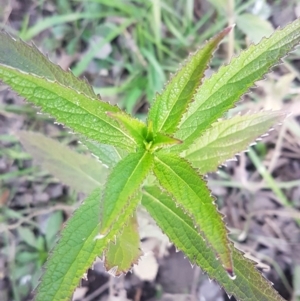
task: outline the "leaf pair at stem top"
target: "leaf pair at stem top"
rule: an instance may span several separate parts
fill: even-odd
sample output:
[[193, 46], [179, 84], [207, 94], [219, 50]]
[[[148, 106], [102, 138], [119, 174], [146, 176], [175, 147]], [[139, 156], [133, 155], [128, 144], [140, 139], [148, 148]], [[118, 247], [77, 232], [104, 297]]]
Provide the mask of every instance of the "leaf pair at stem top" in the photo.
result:
[[117, 218], [122, 214], [122, 210], [139, 190], [144, 180], [151, 170], [153, 171], [160, 185], [173, 197], [175, 202], [185, 210], [192, 218], [195, 226], [207, 242], [214, 250], [227, 271], [233, 276], [233, 267], [227, 235], [227, 231], [220, 215], [216, 209], [210, 193], [205, 183], [189, 163], [179, 156], [177, 151], [171, 154], [164, 154], [163, 150], [167, 147], [179, 144], [183, 141], [171, 137], [176, 131], [183, 114], [186, 110], [200, 84], [213, 52], [218, 44], [231, 28], [227, 28], [209, 42], [192, 56], [181, 70], [177, 72], [167, 85], [163, 93], [157, 96], [153, 106], [150, 110], [148, 118], [148, 128], [141, 122], [133, 119], [124, 113], [108, 113], [119, 122], [120, 126], [134, 138], [137, 146], [137, 152], [129, 155], [117, 164], [108, 179], [102, 201], [101, 236], [107, 233]]

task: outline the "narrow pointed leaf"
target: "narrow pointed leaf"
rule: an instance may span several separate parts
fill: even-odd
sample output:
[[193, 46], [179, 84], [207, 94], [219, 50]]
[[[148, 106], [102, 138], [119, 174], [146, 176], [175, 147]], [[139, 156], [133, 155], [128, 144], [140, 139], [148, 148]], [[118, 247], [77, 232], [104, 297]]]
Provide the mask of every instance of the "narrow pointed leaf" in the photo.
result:
[[251, 46], [237, 57], [232, 59], [230, 64], [220, 68], [218, 72], [204, 81], [194, 96], [194, 100], [183, 117], [178, 130], [175, 135], [175, 137], [184, 141], [182, 145], [174, 146], [174, 151], [184, 150], [209, 127], [239, 100], [242, 95], [245, 94], [254, 83], [260, 79], [283, 57], [289, 52], [293, 50], [300, 40], [300, 18], [281, 30], [275, 31], [273, 35], [267, 39], [263, 39], [259, 44]]
[[147, 128], [145, 124], [139, 120], [134, 118], [123, 112], [115, 112], [117, 113], [112, 112], [107, 114], [116, 120], [117, 120], [122, 128], [130, 134], [130, 136], [134, 138], [138, 146], [142, 147], [144, 146], [145, 136], [147, 132]]
[[61, 234], [61, 237], [59, 241], [45, 265], [45, 272], [42, 277], [41, 282], [38, 287], [35, 301], [69, 301], [74, 290], [78, 285], [85, 272], [89, 269], [97, 256], [101, 256], [103, 252], [111, 242], [119, 235], [127, 221], [129, 216], [134, 212], [138, 203], [141, 199], [141, 195], [138, 194], [132, 198], [132, 202], [125, 208], [123, 214], [115, 222], [109, 233], [103, 239], [97, 239], [99, 234], [100, 224], [99, 216], [101, 215], [99, 200], [101, 196], [101, 189], [98, 188], [89, 196], [75, 212], [73, 216], [68, 221]]
[[177, 139], [161, 133], [157, 133], [153, 139], [153, 148], [157, 148], [166, 147], [178, 144], [181, 144], [182, 142], [181, 140]]
[[40, 133], [20, 131], [17, 135], [25, 149], [32, 155], [34, 161], [39, 165], [61, 181], [75, 190], [81, 192], [88, 194], [105, 183], [108, 173], [108, 169], [95, 159], [89, 156], [77, 153], [55, 140], [48, 138]]
[[140, 248], [140, 239], [138, 231], [138, 227], [136, 215], [135, 213], [132, 217], [130, 217], [127, 223], [124, 227], [122, 233], [119, 234], [116, 240], [116, 243], [112, 242], [109, 245], [105, 253], [105, 266], [108, 271], [113, 271], [114, 276], [118, 276], [129, 271], [133, 265], [138, 263], [138, 259], [142, 256], [143, 253]]
[[201, 174], [205, 174], [208, 172], [217, 171], [218, 166], [238, 153], [246, 149], [250, 143], [263, 134], [273, 125], [282, 120], [286, 113], [279, 111], [275, 111], [273, 112], [261, 112], [254, 114], [241, 116], [239, 115], [227, 120], [223, 120], [216, 123], [210, 128], [206, 130], [202, 136], [195, 141], [182, 155], [185, 158], [191, 163], [193, 167], [196, 167]]
[[206, 239], [208, 244], [210, 244], [219, 258], [225, 268], [229, 274], [233, 274], [233, 267], [231, 257], [231, 251], [229, 247], [229, 241], [227, 235], [227, 230], [214, 202], [213, 198], [205, 183], [191, 166], [183, 159], [173, 155], [169, 155], [157, 154], [154, 158], [154, 172], [162, 187], [166, 189], [175, 199], [175, 202], [180, 206], [191, 216], [194, 221], [194, 224]]
[[41, 107], [43, 113], [49, 114], [55, 118], [59, 122], [69, 127], [73, 130], [91, 139], [102, 143], [109, 144], [131, 150], [135, 148], [135, 140], [127, 134], [120, 126], [118, 122], [107, 116], [107, 112], [120, 112], [119, 108], [96, 99], [90, 98], [72, 89], [61, 85], [57, 82], [52, 82], [45, 79], [21, 72], [15, 69], [0, 65], [0, 79], [17, 92], [35, 105]]
[[119, 217], [126, 206], [131, 202], [131, 198], [136, 194], [151, 169], [153, 160], [151, 154], [144, 150], [142, 150], [136, 153], [131, 153], [116, 165], [109, 176], [106, 184], [106, 188], [101, 202], [103, 208], [100, 233], [105, 235]]
[[219, 34], [207, 42], [205, 46], [198, 50], [195, 54], [191, 55], [186, 63], [172, 78], [165, 88], [162, 94], [158, 94], [152, 107], [150, 110], [148, 120], [153, 123], [153, 133], [162, 132], [169, 134], [173, 134], [175, 131], [182, 116], [191, 100], [197, 88], [200, 84], [205, 71], [207, 68], [213, 52], [224, 37], [232, 28], [228, 27]]
[[191, 262], [200, 266], [208, 275], [212, 279], [216, 280], [219, 284], [223, 286], [226, 291], [229, 295], [234, 295], [237, 300], [246, 301], [284, 301], [284, 299], [273, 289], [271, 285], [260, 273], [255, 267], [253, 262], [243, 256], [242, 252], [238, 250], [230, 243], [236, 278], [232, 280], [226, 273], [220, 261], [216, 259], [215, 254], [211, 248], [204, 242], [201, 236], [194, 227], [192, 219], [178, 207], [176, 207], [172, 199], [155, 187], [147, 187], [144, 191], [142, 200], [142, 204], [148, 211], [163, 231], [175, 245], [179, 249], [183, 251], [189, 258]]
[[61, 237], [52, 254], [45, 265], [45, 272], [37, 289], [37, 294], [34, 301], [65, 301], [69, 300], [74, 290], [78, 285], [83, 275], [92, 264], [96, 257], [101, 255], [106, 245], [106, 240], [94, 240], [99, 230], [99, 222], [100, 208], [99, 203], [100, 193], [100, 189], [96, 189], [83, 203], [75, 212], [73, 216], [70, 218], [62, 232]]
[[81, 143], [86, 146], [89, 151], [104, 164], [108, 166], [109, 168], [113, 168], [119, 161], [127, 155], [128, 155], [128, 152], [121, 148], [105, 144], [97, 143], [98, 142], [88, 140], [83, 137], [79, 137]]
[[0, 31], [0, 64], [2, 64], [17, 69], [26, 73], [30, 73], [38, 76], [47, 78], [49, 80], [58, 82], [62, 85], [72, 88], [92, 98], [97, 98], [98, 96], [94, 92], [91, 86], [84, 80], [77, 78], [69, 71], [63, 71], [60, 66], [53, 63], [37, 49], [34, 45], [30, 45], [17, 38], [13, 38], [6, 33]]

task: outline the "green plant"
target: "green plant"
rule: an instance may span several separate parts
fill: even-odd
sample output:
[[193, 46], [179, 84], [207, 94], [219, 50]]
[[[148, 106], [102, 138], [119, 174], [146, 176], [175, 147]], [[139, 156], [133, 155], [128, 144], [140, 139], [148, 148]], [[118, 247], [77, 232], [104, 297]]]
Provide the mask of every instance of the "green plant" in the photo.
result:
[[[71, 6], [69, 1], [55, 0], [50, 16], [46, 15], [30, 27], [28, 18], [24, 17], [23, 25], [18, 36], [25, 41], [33, 39], [42, 32], [47, 30], [47, 35], [39, 35], [39, 42], [43, 47], [43, 52], [54, 53], [63, 51], [70, 57], [78, 57], [77, 61], [72, 67], [72, 71], [77, 77], [85, 71], [89, 72], [90, 65], [103, 71], [113, 69], [115, 86], [110, 85], [107, 76], [102, 77], [106, 83], [101, 84], [102, 80], [90, 83], [95, 85], [95, 91], [103, 96], [118, 99], [118, 103], [129, 113], [134, 113], [144, 98], [151, 102], [156, 92], [161, 90], [166, 79], [165, 74], [169, 72], [175, 72], [178, 64], [187, 53], [221, 30], [226, 25], [226, 19], [222, 16], [217, 19], [213, 18], [216, 13], [212, 6], [208, 11], [204, 11], [200, 19], [193, 14], [193, 1], [179, 0], [175, 8], [173, 1], [129, 0], [125, 4], [117, 0], [97, 0], [73, 1]], [[47, 12], [47, 5], [46, 1], [40, 1], [35, 10]], [[217, 55], [211, 65], [219, 64]], [[97, 58], [100, 51], [104, 53], [101, 59]], [[207, 26], [210, 19], [212, 26]], [[85, 45], [83, 54], [81, 48]], [[104, 50], [108, 47], [108, 53]], [[240, 12], [238, 7], [236, 13]]]
[[[201, 80], [216, 47], [231, 28], [226, 29], [209, 41], [188, 59], [184, 66], [172, 77], [162, 93], [157, 95], [148, 115], [147, 124], [133, 118], [116, 107], [102, 101], [93, 91], [86, 81], [79, 79], [50, 62], [35, 48], [4, 33], [0, 33], [0, 78], [15, 91], [40, 108], [43, 113], [48, 114], [80, 135], [80, 139], [102, 163], [98, 163], [97, 175], [90, 175], [90, 170], [73, 159], [74, 174], [79, 173], [92, 178], [95, 188], [67, 223], [60, 240], [46, 264], [46, 270], [37, 291], [36, 300], [67, 300], [86, 270], [98, 255], [104, 254], [106, 267], [118, 275], [129, 270], [140, 256], [136, 217], [136, 209], [140, 202], [179, 249], [224, 287], [226, 291], [241, 300], [283, 300], [255, 268], [252, 262], [245, 258], [228, 239], [226, 227], [202, 176], [206, 173], [217, 169], [220, 164], [246, 148], [250, 142], [268, 130], [271, 125], [281, 120], [285, 114], [278, 111], [253, 113], [224, 120], [218, 120], [228, 110], [233, 107], [242, 95], [275, 64], [300, 42], [300, 19], [279, 30], [268, 39], [264, 39], [257, 45], [252, 45], [211, 77]], [[31, 143], [38, 147], [39, 141], [33, 138]]]
[[[9, 271], [10, 277], [16, 282], [13, 288], [16, 300], [26, 297], [30, 292], [30, 287], [29, 283], [37, 284], [38, 280], [41, 275], [41, 269], [49, 253], [55, 244], [57, 234], [63, 221], [62, 211], [57, 211], [47, 218], [45, 220], [45, 230], [44, 235], [35, 236], [33, 229], [33, 227], [27, 225], [27, 227], [24, 226], [16, 228], [20, 239], [14, 249], [8, 243], [9, 239], [6, 237], [7, 244], [1, 251], [1, 253], [9, 258], [15, 257], [14, 262], [10, 264]], [[8, 211], [2, 213], [3, 217], [12, 218], [12, 214]], [[1, 225], [0, 233], [4, 230]], [[17, 218], [16, 213], [13, 218]]]

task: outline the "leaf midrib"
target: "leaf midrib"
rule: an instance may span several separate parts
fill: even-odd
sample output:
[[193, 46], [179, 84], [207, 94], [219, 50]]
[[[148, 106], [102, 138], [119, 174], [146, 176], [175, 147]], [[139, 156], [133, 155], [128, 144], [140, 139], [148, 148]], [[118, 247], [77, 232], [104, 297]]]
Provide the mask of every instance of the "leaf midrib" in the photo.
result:
[[[145, 150], [143, 154], [143, 155], [135, 166], [135, 167], [128, 178], [127, 179], [123, 187], [127, 186], [129, 181], [132, 177], [134, 173], [135, 173], [137, 169], [140, 165], [141, 163], [144, 159], [147, 154], [150, 154]], [[116, 202], [115, 203], [119, 202], [121, 194], [120, 194]], [[128, 203], [131, 197], [130, 195], [127, 202]], [[137, 188], [135, 191], [136, 191], [139, 189]], [[147, 175], [150, 171], [150, 170], [147, 173]], [[134, 194], [135, 193], [131, 194], [134, 195]], [[141, 186], [142, 182], [140, 185]]]
[[[70, 269], [72, 268], [74, 263], [78, 259], [79, 255], [83, 248], [80, 248], [80, 249], [75, 258], [76, 259], [74, 262], [73, 260], [73, 264], [69, 266], [68, 270], [67, 268], [67, 273], [65, 273], [65, 277], [68, 273], [69, 274]], [[59, 285], [59, 289], [57, 289], [55, 295], [52, 297], [54, 297], [53, 300], [57, 300], [55, 299], [58, 294], [59, 296], [60, 289], [62, 286], [63, 285], [63, 281], [61, 281], [61, 283]], [[91, 234], [87, 237], [89, 238], [85, 240], [84, 243], [90, 239], [93, 234], [93, 233], [95, 230], [99, 225], [99, 223], [98, 223], [91, 232]], [[97, 246], [98, 239], [95, 243], [95, 245], [93, 249], [93, 252], [94, 250]], [[73, 282], [74, 277], [73, 275], [72, 280]], [[95, 258], [97, 256], [96, 254]]]
[[[166, 166], [168, 170], [169, 170], [174, 174], [192, 190], [193, 194], [195, 194], [197, 198], [197, 194], [194, 190], [180, 175], [173, 169], [168, 165], [166, 164], [162, 161], [156, 156], [155, 155], [155, 159], [158, 159], [161, 163], [162, 165]], [[191, 204], [192, 206], [192, 202], [188, 202]], [[180, 158], [183, 160], [185, 159]]]
[[[213, 145], [214, 143], [219, 142], [223, 139], [228, 139], [228, 137], [232, 136], [244, 131], [243, 129], [239, 130], [238, 130], [234, 133], [226, 134], [226, 135], [221, 137], [222, 133], [223, 133], [231, 127], [231, 126], [226, 127], [223, 131], [217, 132], [221, 134], [219, 135], [208, 143], [203, 146], [203, 145], [194, 150], [189, 152], [189, 149], [186, 150], [181, 153], [185, 153], [187, 157], [190, 157], [198, 154], [199, 151], [203, 151], [203, 149], [208, 148], [215, 148], [220, 149], [227, 148], [227, 146], [225, 145]], [[236, 141], [233, 145], [231, 142], [231, 146], [233, 146], [243, 142], [248, 139], [247, 138], [247, 137], [243, 138], [238, 141]], [[247, 128], [250, 128], [258, 126], [256, 125], [252, 125]], [[194, 146], [198, 143], [196, 141], [195, 143], [190, 146]], [[211, 153], [206, 154], [209, 156], [210, 154]], [[260, 136], [262, 135], [257, 135]]]
[[[160, 205], [166, 208], [168, 212], [176, 218], [174, 219], [178, 219], [180, 220], [186, 225], [190, 228], [189, 229], [196, 233], [198, 236], [199, 234], [195, 229], [194, 227], [193, 227], [188, 223], [179, 215], [175, 214], [174, 211], [173, 211], [162, 202], [160, 202], [157, 198], [150, 194], [145, 190], [143, 190], [143, 194], [146, 194], [151, 198], [158, 203], [162, 204]], [[247, 277], [244, 276], [244, 273], [240, 273], [239, 277], [243, 277], [247, 282], [249, 282], [247, 278]], [[229, 242], [230, 246], [231, 251], [232, 250], [232, 246], [234, 247], [232, 242]], [[216, 277], [214, 276], [209, 276], [211, 277], [216, 280]], [[268, 297], [269, 296], [264, 293], [263, 292], [264, 296]], [[253, 288], [250, 284], [251, 290], [253, 292]], [[260, 289], [255, 286], [253, 286], [257, 289], [261, 291]], [[253, 297], [254, 296], [257, 294], [252, 293]], [[207, 262], [208, 262], [206, 259], [204, 260]], [[219, 284], [222, 286], [222, 283]], [[204, 273], [208, 274], [207, 272]], [[204, 255], [203, 258], [205, 258]]]
[[[186, 116], [188, 117], [181, 122], [181, 126], [185, 123], [199, 110], [201, 110], [201, 106], [206, 103], [209, 102], [209, 99], [218, 92], [223, 87], [227, 84], [229, 84], [231, 79], [242, 70], [238, 70], [238, 72], [237, 72], [229, 78], [225, 85], [224, 84], [216, 90], [214, 91], [212, 96], [211, 93], [213, 88], [212, 86], [209, 90], [209, 97], [204, 100], [199, 106], [195, 106], [192, 111], [190, 115]], [[278, 40], [272, 44], [268, 46], [267, 50], [260, 54], [243, 67], [244, 68], [245, 68], [251, 63], [258, 59], [259, 59], [259, 57], [267, 53], [270, 49], [273, 50], [271, 51], [280, 49], [279, 50], [283, 47], [292, 42], [293, 38], [289, 41], [284, 44], [283, 46], [272, 49], [273, 46], [279, 43], [287, 37], [282, 37], [282, 38]], [[219, 74], [221, 70], [218, 71], [218, 72], [213, 75], [215, 77]], [[297, 30], [295, 30], [291, 32], [288, 34], [291, 35]], [[195, 131], [193, 131], [193, 133], [189, 135], [186, 139], [190, 137]], [[256, 47], [255, 49], [254, 47], [253, 51], [257, 51]], [[244, 60], [246, 60], [248, 56], [245, 56]], [[249, 88], [244, 94], [248, 93]], [[211, 78], [207, 79], [208, 80], [212, 80], [212, 76]], [[207, 110], [211, 108], [211, 107], [204, 109]], [[188, 110], [187, 113], [188, 114]]]
[[[172, 113], [171, 115], [173, 109], [177, 103], [183, 93], [183, 91], [189, 83], [188, 80], [184, 85], [180, 94], [177, 98], [177, 99], [172, 105], [170, 110], [169, 108], [169, 113], [168, 113], [163, 121], [161, 126], [160, 129], [157, 130], [157, 132], [160, 132], [165, 124], [166, 124], [167, 119], [172, 115]], [[169, 89], [168, 96], [170, 95], [171, 91], [171, 89]], [[194, 69], [193, 76], [195, 72], [195, 71]], [[193, 96], [195, 94], [194, 92]], [[201, 78], [200, 81], [201, 83]], [[203, 79], [203, 76], [202, 77]]]
[[[71, 87], [67, 87], [56, 81], [51, 80], [44, 77], [41, 77], [34, 74], [28, 73], [18, 69], [2, 64], [0, 64], [0, 68], [2, 66], [5, 68], [10, 69], [16, 72], [18, 72], [27, 76], [29, 76], [26, 80], [36, 85], [33, 80], [30, 79], [30, 77], [31, 76], [40, 80], [43, 80], [49, 83], [55, 84], [67, 90], [69, 89], [77, 93], [82, 96], [86, 97], [89, 101], [99, 102], [99, 99], [92, 98], [88, 96], [84, 93], [82, 93], [76, 90]], [[112, 123], [110, 123], [104, 119], [103, 120], [100, 116], [96, 115], [92, 112], [91, 112], [86, 108], [82, 106], [78, 106], [73, 102], [63, 96], [60, 95], [44, 87], [42, 89], [47, 91], [49, 93], [59, 95], [59, 97], [76, 107], [78, 107], [90, 115], [96, 117], [96, 118], [101, 120], [105, 123], [111, 126], [121, 133], [124, 137], [125, 136], [131, 140], [136, 146], [136, 143], [134, 139], [123, 130]], [[10, 78], [17, 78], [17, 75], [11, 76], [10, 74]], [[39, 108], [40, 106], [43, 112], [43, 108], [40, 104]]]

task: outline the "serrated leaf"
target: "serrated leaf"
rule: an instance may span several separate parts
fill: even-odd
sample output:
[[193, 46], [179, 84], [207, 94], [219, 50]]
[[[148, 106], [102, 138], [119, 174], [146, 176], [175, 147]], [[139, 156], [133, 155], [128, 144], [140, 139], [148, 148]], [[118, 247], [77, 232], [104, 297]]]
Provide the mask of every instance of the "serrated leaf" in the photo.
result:
[[89, 156], [80, 154], [77, 153], [53, 139], [48, 138], [39, 133], [20, 131], [17, 135], [25, 149], [32, 155], [34, 161], [39, 165], [61, 181], [75, 190], [79, 192], [83, 192], [88, 194], [98, 187], [104, 184], [108, 174], [108, 169], [94, 159]]
[[148, 187], [144, 189], [142, 200], [142, 204], [151, 215], [163, 231], [175, 245], [179, 249], [185, 253], [193, 264], [195, 263], [201, 267], [208, 275], [211, 279], [215, 279], [219, 284], [223, 286], [227, 293], [242, 301], [284, 301], [284, 299], [273, 289], [271, 285], [260, 273], [255, 267], [253, 262], [243, 256], [242, 252], [238, 250], [230, 243], [235, 274], [236, 278], [232, 279], [228, 276], [220, 261], [216, 259], [215, 254], [211, 248], [204, 242], [201, 236], [194, 227], [192, 219], [187, 216], [179, 207], [176, 207], [172, 199], [155, 187]]
[[258, 45], [252, 45], [238, 56], [232, 60], [230, 64], [220, 68], [219, 71], [204, 81], [194, 96], [194, 100], [183, 117], [179, 126], [179, 130], [175, 133], [175, 137], [184, 141], [183, 144], [174, 147], [174, 151], [184, 150], [191, 144], [209, 127], [239, 100], [241, 96], [247, 92], [254, 84], [258, 80], [262, 78], [274, 64], [278, 63], [280, 59], [293, 49], [300, 42], [300, 18], [281, 30], [275, 31], [273, 35], [268, 39], [263, 39]]
[[185, 65], [175, 74], [167, 85], [162, 93], [157, 95], [154, 103], [150, 110], [148, 118], [149, 122], [153, 122], [153, 128], [154, 134], [161, 132], [168, 134], [173, 134], [175, 131], [182, 116], [191, 100], [197, 88], [200, 84], [205, 71], [207, 68], [213, 52], [224, 37], [232, 28], [228, 27], [219, 34], [207, 42], [204, 47], [198, 50], [195, 54], [191, 55]]
[[112, 242], [109, 245], [105, 253], [105, 266], [108, 271], [112, 271], [115, 276], [118, 276], [129, 271], [133, 265], [138, 263], [138, 259], [143, 255], [143, 253], [140, 248], [140, 239], [138, 231], [138, 225], [137, 223], [136, 212], [128, 221], [126, 225], [125, 225], [121, 234], [119, 234], [116, 240], [116, 243]]
[[90, 152], [104, 164], [111, 168], [112, 168], [123, 158], [128, 155], [128, 152], [121, 148], [105, 144], [97, 143], [98, 142], [88, 140], [83, 137], [80, 137], [80, 142], [84, 144]]
[[113, 118], [119, 122], [121, 127], [130, 134], [130, 136], [134, 138], [138, 146], [143, 147], [144, 147], [145, 136], [147, 133], [147, 128], [145, 124], [139, 120], [134, 118], [123, 112], [114, 112], [110, 113], [109, 111], [108, 115]]
[[141, 195], [139, 194], [132, 198], [132, 202], [125, 208], [123, 214], [115, 222], [112, 227], [110, 232], [102, 239], [97, 239], [98, 237], [100, 226], [99, 216], [101, 215], [99, 200], [101, 195], [101, 190], [98, 188], [87, 198], [75, 212], [73, 216], [69, 219], [61, 234], [61, 237], [45, 265], [45, 272], [37, 289], [35, 301], [69, 301], [74, 290], [78, 285], [85, 272], [92, 264], [97, 256], [101, 256], [103, 252], [110, 242], [121, 232], [129, 217], [135, 209], [137, 204], [141, 200]]
[[218, 212], [212, 196], [205, 183], [191, 166], [184, 160], [178, 156], [161, 154], [157, 153], [154, 158], [154, 172], [162, 187], [164, 188], [175, 198], [175, 202], [180, 206], [192, 217], [195, 226], [215, 251], [220, 260], [229, 274], [233, 274], [233, 268], [231, 256], [231, 251], [229, 247], [229, 241], [227, 235], [227, 230], [221, 216]]
[[42, 78], [29, 74], [24, 73], [6, 66], [0, 64], [0, 79], [17, 92], [35, 105], [41, 107], [41, 111], [55, 117], [57, 121], [69, 127], [73, 130], [93, 140], [130, 150], [135, 149], [135, 140], [127, 134], [120, 126], [118, 122], [107, 116], [107, 112], [120, 112], [119, 108], [94, 98], [90, 98], [70, 88], [63, 86], [57, 82], [52, 82]]
[[83, 93], [92, 98], [99, 98], [94, 92], [91, 86], [84, 80], [77, 78], [69, 71], [63, 71], [60, 66], [53, 63], [46, 57], [33, 45], [31, 46], [17, 38], [13, 38], [6, 33], [0, 30], [0, 64], [2, 64], [17, 69], [26, 73], [30, 73], [38, 76], [47, 78], [49, 80], [58, 82], [62, 85], [72, 88], [77, 91]]
[[151, 169], [153, 160], [151, 154], [144, 150], [142, 150], [136, 153], [131, 153], [116, 165], [109, 176], [107, 181], [105, 190], [101, 202], [103, 208], [100, 234], [105, 235], [119, 217], [126, 206], [131, 203], [131, 199], [139, 189]]
[[100, 208], [99, 203], [100, 193], [100, 189], [96, 189], [83, 203], [75, 212], [73, 216], [69, 219], [66, 226], [63, 230], [59, 242], [54, 249], [52, 254], [46, 264], [45, 272], [38, 287], [35, 301], [65, 301], [69, 300], [74, 290], [77, 286], [81, 278], [86, 271], [92, 264], [96, 257], [101, 255], [106, 245], [106, 240], [95, 240], [99, 230], [99, 222]]
[[238, 153], [246, 149], [250, 143], [263, 134], [273, 125], [283, 119], [286, 114], [280, 111], [268, 112], [266, 111], [242, 116], [238, 115], [228, 120], [219, 121], [210, 128], [206, 130], [202, 136], [195, 141], [182, 155], [185, 158], [191, 163], [194, 168], [195, 166], [202, 175], [216, 170], [218, 166]]

